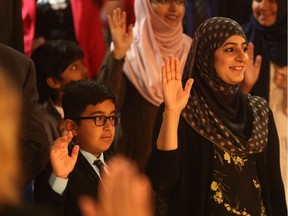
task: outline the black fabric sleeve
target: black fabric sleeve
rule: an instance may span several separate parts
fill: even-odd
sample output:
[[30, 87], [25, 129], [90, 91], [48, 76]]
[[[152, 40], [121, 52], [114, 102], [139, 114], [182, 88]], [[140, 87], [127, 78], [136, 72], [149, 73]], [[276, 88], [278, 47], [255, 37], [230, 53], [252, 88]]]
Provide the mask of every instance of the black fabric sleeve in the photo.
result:
[[113, 56], [113, 53], [108, 53], [103, 61], [98, 75], [97, 80], [98, 81], [102, 83], [108, 87], [116, 94], [117, 98], [117, 104], [118, 108], [121, 108], [125, 100], [126, 88], [126, 76], [124, 75], [123, 68], [125, 62], [124, 58], [120, 60], [116, 60]]
[[159, 191], [163, 191], [171, 189], [177, 182], [179, 178], [180, 172], [180, 166], [179, 162], [181, 161], [179, 157], [179, 149], [167, 151], [158, 150], [156, 144], [161, 126], [162, 122], [162, 117], [164, 110], [164, 104], [162, 104], [159, 109], [157, 115], [154, 127], [152, 143], [152, 151], [150, 155], [146, 169], [146, 172], [150, 179], [152, 183], [154, 190]]

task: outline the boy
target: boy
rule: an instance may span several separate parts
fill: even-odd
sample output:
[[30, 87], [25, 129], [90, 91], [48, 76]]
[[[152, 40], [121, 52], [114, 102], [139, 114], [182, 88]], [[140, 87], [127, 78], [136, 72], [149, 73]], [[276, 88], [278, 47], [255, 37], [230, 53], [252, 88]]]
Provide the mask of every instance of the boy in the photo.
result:
[[35, 197], [36, 201], [41, 201], [48, 202], [55, 207], [63, 207], [63, 215], [81, 215], [78, 204], [79, 197], [83, 195], [89, 195], [97, 199], [97, 186], [101, 180], [101, 174], [99, 168], [95, 165], [95, 161], [100, 160], [105, 165], [106, 156], [104, 152], [108, 150], [114, 138], [115, 130], [115, 126], [120, 123], [120, 118], [116, 113], [115, 109], [116, 105], [116, 96], [111, 90], [96, 81], [88, 80], [80, 80], [69, 83], [64, 87], [62, 102], [65, 119], [65, 127], [68, 132], [66, 136], [61, 137], [55, 141], [50, 151], [50, 156], [52, 171], [47, 167], [46, 178], [42, 179], [42, 185], [35, 185]]
[[67, 83], [73, 80], [87, 79], [87, 70], [83, 64], [84, 53], [77, 44], [71, 41], [61, 40], [57, 40], [53, 41], [49, 41], [38, 47], [34, 51], [31, 57], [35, 64], [37, 79], [37, 86], [39, 94], [39, 102], [44, 124], [46, 132], [47, 133], [50, 145], [60, 136], [58, 127], [58, 123], [61, 122], [64, 116], [62, 106], [62, 89]]

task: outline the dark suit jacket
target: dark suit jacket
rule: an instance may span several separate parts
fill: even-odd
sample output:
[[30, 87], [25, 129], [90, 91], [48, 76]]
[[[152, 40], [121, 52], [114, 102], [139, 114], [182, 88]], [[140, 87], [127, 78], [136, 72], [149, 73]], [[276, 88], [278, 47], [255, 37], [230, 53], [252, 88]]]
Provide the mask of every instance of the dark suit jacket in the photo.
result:
[[39, 104], [41, 115], [42, 113], [42, 117], [45, 130], [47, 134], [50, 145], [52, 145], [55, 140], [60, 137], [60, 135], [58, 131], [58, 125], [62, 118], [58, 111], [56, 109], [51, 99], [49, 99], [43, 103]]
[[87, 195], [97, 199], [98, 187], [100, 180], [96, 172], [95, 171], [83, 155], [79, 152], [78, 158], [75, 166], [72, 172], [70, 173], [68, 183], [63, 195], [63, 196], [58, 194], [54, 191], [49, 184], [49, 179], [51, 172], [51, 167], [52, 166], [48, 165], [43, 173], [36, 179], [34, 189], [34, 196], [36, 204], [42, 204], [51, 206], [51, 210], [55, 211], [59, 215], [80, 216], [80, 209], [78, 203], [79, 197], [83, 195]]
[[18, 215], [25, 216], [54, 216], [54, 212], [48, 212], [46, 206], [42, 206], [38, 208], [35, 208], [31, 206], [22, 205], [18, 205], [14, 204], [14, 205], [5, 204], [0, 206], [0, 215], [3, 216], [20, 216]]
[[0, 63], [1, 71], [6, 72], [22, 93], [22, 117], [21, 134], [20, 151], [21, 163], [23, 166], [23, 173], [22, 173], [24, 184], [26, 184], [36, 177], [45, 166], [48, 160], [49, 152], [49, 146], [47, 137], [40, 116], [39, 108], [37, 103], [38, 99], [38, 93], [36, 87], [36, 76], [34, 64], [31, 60], [19, 52], [11, 48], [0, 43]]
[[21, 11], [22, 7], [22, 1], [20, 0], [0, 0], [0, 27], [1, 31], [0, 38], [0, 43], [2, 43], [11, 47], [23, 53], [24, 51], [23, 29], [22, 19], [22, 15]]

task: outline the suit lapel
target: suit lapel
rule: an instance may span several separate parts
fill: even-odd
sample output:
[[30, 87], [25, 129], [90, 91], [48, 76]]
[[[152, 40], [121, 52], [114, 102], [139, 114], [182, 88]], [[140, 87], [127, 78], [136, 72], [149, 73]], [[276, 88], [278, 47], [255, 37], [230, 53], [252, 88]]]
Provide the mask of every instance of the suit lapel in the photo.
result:
[[76, 165], [79, 169], [83, 171], [82, 173], [88, 177], [93, 183], [98, 182], [100, 181], [99, 177], [95, 171], [86, 159], [80, 151], [78, 157], [76, 164]]

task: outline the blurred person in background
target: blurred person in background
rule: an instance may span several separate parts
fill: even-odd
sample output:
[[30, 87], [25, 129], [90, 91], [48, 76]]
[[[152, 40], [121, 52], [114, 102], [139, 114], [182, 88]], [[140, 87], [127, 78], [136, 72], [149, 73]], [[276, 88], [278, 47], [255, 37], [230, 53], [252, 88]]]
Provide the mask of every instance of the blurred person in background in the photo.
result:
[[246, 91], [253, 95], [264, 97], [269, 102], [269, 106], [273, 113], [279, 137], [280, 145], [280, 160], [281, 170], [287, 197], [288, 189], [288, 138], [287, 134], [288, 128], [288, 118], [287, 89], [287, 0], [253, 0], [251, 5], [252, 7], [252, 12], [250, 21], [243, 26], [247, 39], [254, 44], [254, 51], [255, 57], [260, 54], [262, 57], [262, 61], [259, 75], [251, 78], [249, 69], [245, 75], [246, 77], [244, 81], [246, 87]]
[[22, 180], [20, 158], [19, 156], [20, 152], [20, 146], [21, 120], [22, 116], [21, 112], [22, 106], [22, 101], [21, 92], [15, 83], [7, 73], [3, 67], [0, 67], [0, 143], [0, 216], [22, 215], [25, 216], [49, 215], [47, 211], [43, 212], [24, 205], [21, 202]]
[[12, 76], [12, 78], [20, 89], [23, 97], [23, 121], [21, 145], [21, 153], [20, 153], [23, 176], [23, 187], [27, 185], [23, 192], [24, 200], [31, 201], [32, 197], [31, 196], [32, 187], [31, 182], [42, 169], [48, 158], [48, 141], [43, 127], [41, 122], [37, 104], [38, 97], [35, 80], [35, 70], [33, 62], [16, 51], [24, 53], [23, 30], [21, 11], [21, 5], [22, 1], [16, 0], [0, 0], [0, 26], [3, 31], [0, 36], [0, 66], [3, 66], [6, 72]]
[[64, 127], [61, 123], [64, 118], [64, 114], [62, 106], [62, 98], [64, 86], [71, 81], [83, 79], [87, 79], [87, 70], [83, 63], [84, 54], [80, 47], [75, 42], [66, 40], [56, 40], [52, 41], [47, 41], [34, 50], [31, 57], [35, 64], [37, 77], [37, 86], [39, 94], [39, 101], [38, 101], [43, 122], [49, 140], [50, 146], [65, 131]]
[[20, 151], [19, 155], [21, 162], [21, 170], [22, 187], [24, 187], [32, 181], [40, 172], [44, 167], [48, 159], [49, 153], [48, 155], [49, 145], [48, 140], [41, 120], [39, 108], [37, 103], [38, 99], [38, 94], [36, 86], [36, 78], [35, 67], [33, 61], [10, 47], [0, 44], [0, 65], [4, 70], [9, 75], [21, 92], [22, 104], [21, 115], [22, 113], [21, 130]]
[[102, 23], [100, 15], [102, 7], [106, 0], [37, 0], [36, 9], [36, 21], [35, 38], [34, 43], [38, 45], [42, 43], [46, 40], [52, 40], [61, 39], [75, 41], [84, 52], [84, 64], [88, 71], [88, 78], [95, 78], [97, 75], [106, 52], [106, 46]]

